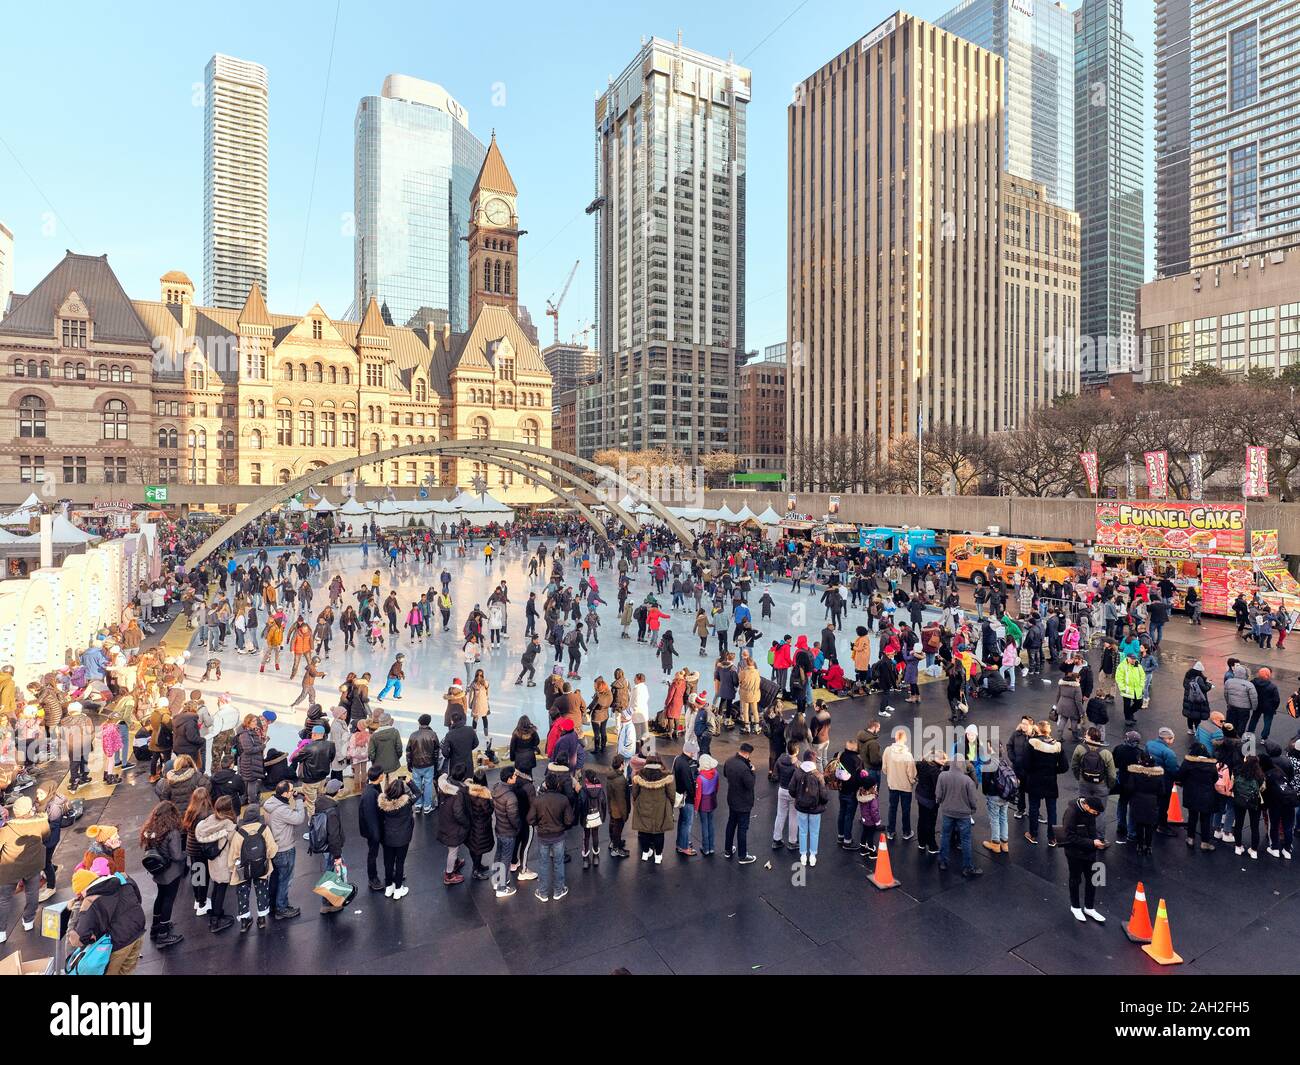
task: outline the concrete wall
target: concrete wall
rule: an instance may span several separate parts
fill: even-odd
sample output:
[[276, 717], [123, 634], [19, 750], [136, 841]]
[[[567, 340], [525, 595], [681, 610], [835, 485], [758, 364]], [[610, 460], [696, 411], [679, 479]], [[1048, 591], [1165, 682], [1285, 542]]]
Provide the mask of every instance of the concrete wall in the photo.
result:
[[[985, 532], [990, 525], [999, 526], [1001, 533], [1055, 539], [1068, 539], [1078, 544], [1092, 539], [1095, 528], [1095, 502], [1091, 499], [1063, 499], [1022, 497], [879, 495], [841, 495], [839, 521], [891, 526], [907, 525], [952, 532]], [[1278, 529], [1282, 554], [1300, 555], [1300, 503], [1250, 502], [1246, 511], [1249, 529]], [[777, 513], [785, 514], [787, 493], [727, 490], [706, 492], [704, 506], [714, 509], [725, 504], [734, 511], [746, 504], [757, 514], [770, 505]], [[796, 493], [798, 511], [819, 518], [826, 514], [830, 495], [822, 493]]]

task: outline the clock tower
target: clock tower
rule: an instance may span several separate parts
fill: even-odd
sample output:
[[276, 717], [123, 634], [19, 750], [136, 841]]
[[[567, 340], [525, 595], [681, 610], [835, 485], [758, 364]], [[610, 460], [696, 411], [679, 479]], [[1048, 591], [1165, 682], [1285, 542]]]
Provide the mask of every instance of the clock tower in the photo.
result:
[[470, 279], [469, 320], [471, 327], [484, 305], [506, 307], [517, 320], [518, 309], [518, 242], [523, 233], [519, 228], [516, 207], [517, 191], [493, 134], [481, 170], [471, 192], [468, 262]]

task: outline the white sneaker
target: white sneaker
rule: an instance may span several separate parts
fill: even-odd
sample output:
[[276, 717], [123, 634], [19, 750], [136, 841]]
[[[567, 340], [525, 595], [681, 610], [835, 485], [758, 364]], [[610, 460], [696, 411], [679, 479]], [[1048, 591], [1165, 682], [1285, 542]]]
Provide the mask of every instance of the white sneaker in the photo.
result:
[[800, 865], [808, 865], [809, 856], [807, 854], [801, 853], [800, 860]]
[[811, 866], [815, 866], [817, 863], [817, 856], [814, 854], [810, 854], [808, 860], [808, 864]]
[[1253, 848], [1249, 848], [1248, 853], [1250, 858], [1257, 860], [1258, 856], [1257, 850]]
[[518, 874], [517, 879], [525, 882], [535, 880], [538, 878], [538, 873], [534, 870], [524, 870]]
[[196, 909], [196, 916], [203, 916], [209, 913], [213, 904], [210, 899], [206, 900], [201, 908]]
[[654, 853], [654, 864], [662, 864], [663, 857], [662, 853]]
[[641, 861], [648, 861], [651, 857], [653, 855], [653, 851], [648, 850], [642, 852], [641, 857]]
[[1243, 845], [1239, 845], [1234, 848], [1235, 855], [1240, 856], [1244, 853], [1245, 849]]
[[1280, 858], [1280, 852], [1277, 848], [1269, 847], [1265, 850], [1271, 857], [1276, 858]]
[[394, 900], [399, 900], [405, 897], [409, 892], [409, 888], [405, 883], [402, 887], [395, 890], [392, 896]]
[[1224, 835], [1221, 829], [1216, 829], [1213, 833], [1213, 837], [1217, 840], [1224, 840]]
[[1222, 841], [1226, 843], [1235, 843], [1235, 837], [1233, 833], [1229, 832], [1225, 832], [1221, 837]]
[[386, 897], [392, 898], [395, 893], [395, 887], [391, 884], [386, 885], [384, 893]]
[[7, 932], [0, 929], [0, 943], [4, 943], [7, 939]]
[[1086, 923], [1087, 919], [1083, 910], [1075, 907], [1071, 907], [1071, 912], [1076, 920], [1082, 923]]
[[22, 926], [25, 931], [31, 931], [34, 927], [34, 921], [22, 920]]
[[1100, 923], [1105, 923], [1106, 917], [1093, 908], [1088, 908], [1083, 911], [1086, 916]]
[[1283, 848], [1281, 852], [1282, 856], [1284, 860], [1291, 860], [1292, 856], [1291, 852], [1288, 848]]

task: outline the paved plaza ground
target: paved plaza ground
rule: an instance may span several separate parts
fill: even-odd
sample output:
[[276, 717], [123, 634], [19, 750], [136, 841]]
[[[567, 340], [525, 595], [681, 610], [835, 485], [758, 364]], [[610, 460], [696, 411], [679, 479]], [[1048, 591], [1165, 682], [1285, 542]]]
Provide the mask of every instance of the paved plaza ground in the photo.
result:
[[[291, 898], [303, 911], [299, 918], [242, 934], [235, 928], [213, 937], [182, 891], [174, 923], [186, 941], [162, 954], [145, 944], [142, 973], [471, 973], [608, 972], [622, 966], [635, 973], [1145, 973], [1159, 970], [1121, 931], [1140, 879], [1151, 901], [1167, 899], [1175, 948], [1186, 960], [1182, 973], [1294, 972], [1300, 969], [1287, 946], [1300, 932], [1300, 863], [1234, 857], [1231, 848], [1189, 853], [1180, 837], [1157, 837], [1151, 859], [1119, 845], [1106, 851], [1107, 879], [1098, 907], [1110, 918], [1104, 926], [1078, 924], [1068, 911], [1064, 851], [1023, 841], [1024, 822], [1012, 820], [1011, 853], [995, 858], [977, 844], [989, 836], [982, 806], [975, 827], [976, 861], [986, 875], [968, 883], [957, 860], [947, 872], [900, 835], [890, 853], [901, 888], [878, 893], [858, 856], [835, 848], [835, 798], [823, 821], [819, 864], [801, 872], [793, 852], [770, 850], [776, 789], [766, 781], [766, 739], [755, 740], [759, 782], [749, 841], [759, 861], [744, 868], [722, 857], [682, 859], [669, 849], [661, 866], [603, 858], [597, 870], [581, 869], [578, 832], [569, 833], [568, 898], [541, 905], [528, 890], [497, 900], [488, 881], [442, 886], [445, 849], [436, 842], [434, 818], [419, 818], [406, 869], [411, 894], [398, 903], [366, 890], [355, 798], [344, 802], [345, 857], [361, 890], [343, 914], [320, 916], [310, 894], [319, 866], [301, 846]], [[325, 705], [348, 670], [373, 672], [376, 695], [395, 649], [407, 653], [407, 680], [402, 700], [384, 700], [405, 737], [420, 713], [430, 712], [441, 733], [442, 694], [451, 678], [473, 675], [460, 653], [459, 629], [469, 608], [505, 578], [512, 601], [506, 645], [480, 662], [492, 684], [492, 739], [502, 746], [520, 712], [545, 723], [540, 683], [552, 660], [548, 647], [535, 690], [513, 686], [524, 641], [523, 603], [530, 588], [522, 555], [516, 550], [486, 573], [477, 549], [463, 560], [450, 555], [428, 568], [409, 567], [399, 582], [402, 610], [448, 566], [454, 576], [452, 631], [412, 644], [404, 635], [384, 649], [335, 647], [318, 690]], [[1230, 625], [1216, 620], [1195, 631], [1180, 618], [1170, 624], [1150, 710], [1139, 716], [1144, 739], [1166, 724], [1176, 729], [1178, 754], [1187, 748], [1179, 707], [1181, 674], [1198, 657], [1218, 684], [1228, 654], [1240, 654], [1252, 669], [1270, 664], [1284, 697], [1295, 689], [1300, 652], [1258, 650], [1237, 640]], [[618, 637], [615, 572], [596, 571], [603, 596], [601, 641], [583, 661], [581, 689], [587, 695], [597, 674], [646, 672], [656, 710], [666, 686], [652, 649]], [[222, 682], [201, 685], [210, 696], [227, 689], [242, 710], [275, 709], [287, 724], [271, 741], [292, 734], [284, 710], [299, 690], [287, 672], [258, 674], [258, 659], [226, 651]], [[84, 846], [84, 826], [100, 820], [119, 825], [134, 863], [139, 849], [130, 845], [153, 802], [143, 774], [105, 800], [96, 800], [59, 849], [63, 898], [67, 875]], [[1008, 736], [1021, 713], [1046, 717], [1055, 687], [1030, 677], [992, 707], [974, 703], [973, 722]], [[794, 595], [783, 584], [770, 586], [777, 604], [771, 623], [757, 619], [763, 655], [771, 637], [821, 631], [824, 611], [816, 596]], [[923, 684], [923, 701], [911, 713], [900, 700], [884, 731], [902, 724], [947, 725], [944, 684]], [[879, 699], [834, 702], [831, 750], [875, 716]], [[702, 658], [689, 632], [693, 613], [682, 612], [671, 623], [684, 664], [700, 668], [709, 687], [715, 646]], [[372, 572], [356, 547], [336, 548], [325, 570], [341, 572], [350, 591]], [[734, 732], [715, 739], [713, 754], [724, 762], [741, 740]], [[10, 940], [33, 957], [47, 944], [19, 931]], [[1296, 726], [1282, 711], [1272, 737], [1285, 743]], [[840, 660], [864, 612], [851, 610]], [[150, 904], [153, 883], [137, 866], [131, 869]], [[1078, 792], [1072, 776], [1061, 777], [1062, 805]], [[637, 601], [650, 587], [644, 569], [632, 588]], [[201, 671], [205, 652], [194, 650], [189, 685]], [[1113, 745], [1121, 728], [1117, 712], [1107, 739]], [[1107, 812], [1107, 838], [1114, 836], [1113, 805]], [[749, 597], [756, 616], [760, 584]]]

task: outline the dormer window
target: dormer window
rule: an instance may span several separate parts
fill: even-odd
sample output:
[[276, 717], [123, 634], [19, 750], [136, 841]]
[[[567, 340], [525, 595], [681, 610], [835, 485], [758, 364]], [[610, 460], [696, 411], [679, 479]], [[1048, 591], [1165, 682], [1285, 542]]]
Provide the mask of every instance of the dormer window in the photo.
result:
[[62, 347], [79, 348], [84, 349], [87, 345], [87, 321], [79, 319], [61, 319]]
[[321, 340], [323, 337], [323, 327], [321, 319], [312, 319], [312, 335], [314, 340]]

